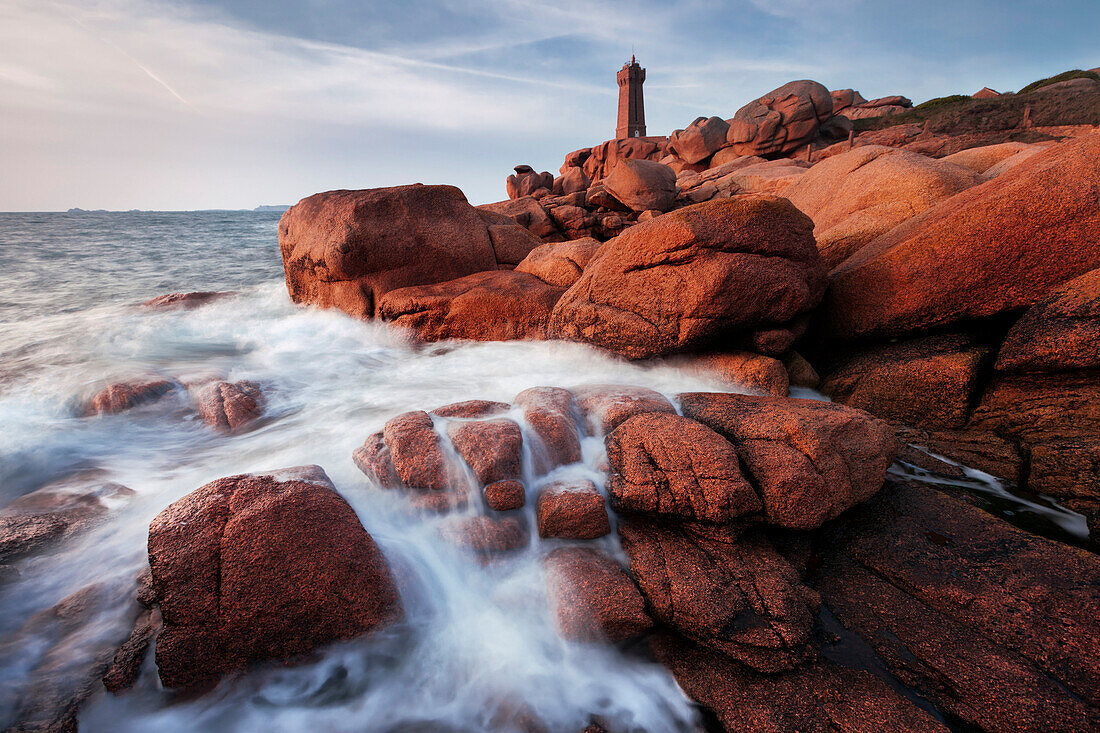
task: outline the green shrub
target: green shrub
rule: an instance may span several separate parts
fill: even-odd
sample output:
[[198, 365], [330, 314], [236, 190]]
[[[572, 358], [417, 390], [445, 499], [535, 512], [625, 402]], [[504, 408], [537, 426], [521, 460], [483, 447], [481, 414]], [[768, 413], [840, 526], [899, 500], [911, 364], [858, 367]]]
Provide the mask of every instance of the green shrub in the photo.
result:
[[1054, 83], [1080, 78], [1086, 78], [1100, 81], [1100, 75], [1091, 71], [1085, 71], [1078, 69], [1074, 69], [1051, 77], [1038, 80], [1026, 86], [1017, 93], [1022, 94], [1036, 90]]
[[914, 109], [922, 110], [926, 110], [963, 102], [972, 101], [971, 97], [967, 95], [957, 94], [932, 99], [915, 106]]

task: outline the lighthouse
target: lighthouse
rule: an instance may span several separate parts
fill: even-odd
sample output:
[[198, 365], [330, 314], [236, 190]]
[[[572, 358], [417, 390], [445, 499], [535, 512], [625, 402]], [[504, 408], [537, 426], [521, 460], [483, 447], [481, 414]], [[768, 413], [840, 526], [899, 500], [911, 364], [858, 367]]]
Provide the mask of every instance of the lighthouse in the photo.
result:
[[619, 88], [618, 115], [616, 133], [616, 139], [635, 137], [644, 137], [646, 133], [642, 88], [645, 77], [645, 69], [640, 66], [632, 54], [630, 62], [623, 65], [622, 69], [617, 73], [617, 81]]

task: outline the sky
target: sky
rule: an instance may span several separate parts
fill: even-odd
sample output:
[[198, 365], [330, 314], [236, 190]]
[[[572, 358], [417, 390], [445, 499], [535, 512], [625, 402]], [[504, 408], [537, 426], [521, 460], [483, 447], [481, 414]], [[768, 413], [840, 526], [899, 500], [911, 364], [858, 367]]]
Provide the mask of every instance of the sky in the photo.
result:
[[1004, 92], [1067, 69], [1100, 67], [1100, 0], [874, 2], [870, 0], [399, 0], [0, 0], [0, 211], [239, 208], [291, 204], [316, 191], [424, 182], [457, 184], [474, 204], [505, 199], [504, 180], [516, 163], [556, 172], [567, 152], [614, 137], [617, 92], [614, 75], [633, 51], [648, 73], [644, 91], [648, 134], [666, 134], [701, 115], [728, 118], [745, 103], [792, 79], [814, 79], [833, 89], [854, 87], [868, 99], [898, 93], [919, 101], [988, 86]]

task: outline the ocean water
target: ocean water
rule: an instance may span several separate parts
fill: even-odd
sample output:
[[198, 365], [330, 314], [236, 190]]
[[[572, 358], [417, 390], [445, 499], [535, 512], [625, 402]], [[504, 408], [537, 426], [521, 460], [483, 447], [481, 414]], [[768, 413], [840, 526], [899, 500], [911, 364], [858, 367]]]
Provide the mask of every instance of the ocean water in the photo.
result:
[[[184, 699], [160, 688], [151, 655], [134, 690], [116, 697], [99, 688], [81, 710], [81, 731], [299, 731], [308, 726], [330, 731], [487, 730], [494, 718], [504, 731], [513, 729], [500, 712], [522, 706], [553, 730], [581, 730], [595, 713], [624, 730], [671, 731], [691, 729], [697, 715], [667, 671], [628, 648], [563, 642], [553, 629], [539, 555], [554, 543], [533, 544], [506, 562], [481, 567], [437, 537], [437, 518], [412, 513], [400, 493], [374, 487], [352, 464], [351, 451], [394, 414], [476, 397], [507, 401], [525, 387], [609, 382], [646, 385], [664, 392], [724, 388], [668, 367], [643, 367], [612, 359], [584, 346], [558, 343], [442, 344], [419, 348], [388, 327], [290, 304], [283, 284], [276, 232], [278, 214], [242, 212], [0, 215], [0, 506], [50, 483], [110, 480], [133, 489], [134, 495], [113, 498], [103, 522], [17, 565], [20, 577], [0, 586], [0, 728], [6, 727], [31, 699], [49, 695], [49, 669], [79, 669], [107, 640], [124, 638], [134, 579], [144, 565], [148, 523], [168, 504], [216, 477], [304, 464], [321, 464], [400, 574], [407, 622], [373, 637], [330, 646], [309, 662], [294, 667], [261, 664], [201, 697]], [[204, 376], [257, 380], [268, 398], [265, 414], [253, 431], [230, 437], [213, 432], [195, 416], [184, 391], [116, 416], [81, 417], [87, 398], [108, 382], [146, 375], [183, 380]], [[235, 290], [240, 294], [190, 311], [153, 311], [136, 305], [161, 293], [194, 290]], [[91, 586], [78, 624], [58, 623], [47, 609]], [[600, 440], [586, 442], [586, 461], [563, 471], [596, 478]], [[544, 480], [526, 471], [529, 495]], [[612, 536], [597, 543], [611, 553], [620, 552]]]

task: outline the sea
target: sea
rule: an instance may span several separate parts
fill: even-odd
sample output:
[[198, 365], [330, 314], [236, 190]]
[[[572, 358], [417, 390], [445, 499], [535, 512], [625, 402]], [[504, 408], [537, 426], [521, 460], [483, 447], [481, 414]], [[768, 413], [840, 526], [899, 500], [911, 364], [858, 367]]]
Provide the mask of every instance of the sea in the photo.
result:
[[[555, 632], [540, 556], [552, 543], [535, 542], [506, 561], [481, 566], [439, 537], [439, 518], [414, 512], [400, 492], [374, 486], [352, 463], [351, 452], [395, 414], [474, 398], [507, 401], [527, 387], [609, 383], [647, 386], [671, 396], [686, 390], [733, 391], [731, 386], [664, 364], [632, 364], [577, 343], [537, 342], [417, 344], [391, 327], [289, 302], [276, 238], [280, 212], [208, 211], [204, 212], [97, 212], [0, 214], [0, 507], [42, 487], [77, 487], [110, 482], [131, 489], [105, 500], [109, 509], [98, 523], [7, 569], [0, 582], [0, 730], [8, 727], [37, 702], [65, 695], [57, 680], [74, 680], [128, 631], [136, 578], [145, 566], [148, 523], [173, 501], [219, 477], [307, 464], [321, 465], [399, 573], [406, 621], [376, 635], [328, 646], [296, 664], [260, 663], [196, 697], [162, 689], [150, 649], [134, 689], [114, 696], [97, 684], [79, 715], [80, 731], [452, 731], [510, 730], [505, 713], [520, 706], [552, 731], [580, 731], [597, 715], [615, 732], [694, 730], [699, 714], [668, 672], [637, 647], [565, 642]], [[210, 377], [257, 380], [267, 397], [266, 412], [251, 431], [229, 436], [214, 432], [197, 417], [184, 391], [118, 415], [82, 416], [89, 397], [111, 381], [153, 377], [185, 381]], [[583, 461], [549, 476], [536, 476], [524, 460], [529, 497], [546, 480], [585, 477], [602, 484], [600, 438], [586, 439]], [[141, 302], [167, 292], [231, 291], [235, 294], [192, 310], [161, 311], [140, 307]], [[614, 534], [593, 544], [625, 562]]]

